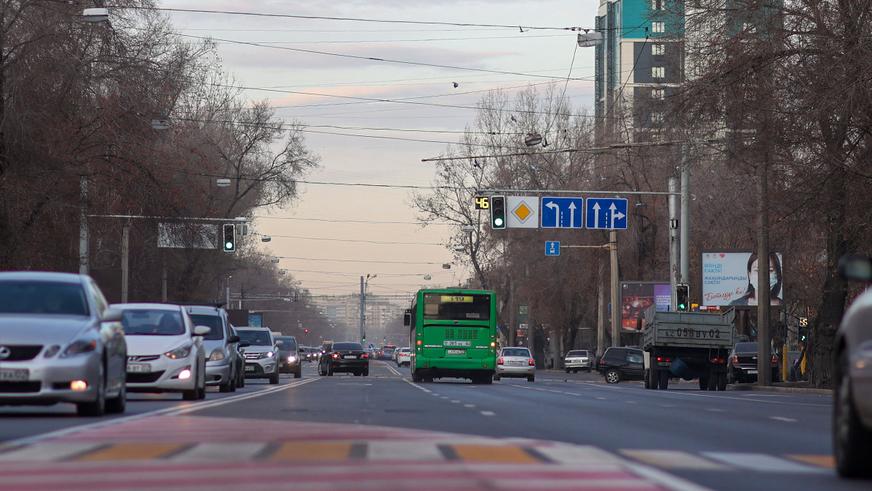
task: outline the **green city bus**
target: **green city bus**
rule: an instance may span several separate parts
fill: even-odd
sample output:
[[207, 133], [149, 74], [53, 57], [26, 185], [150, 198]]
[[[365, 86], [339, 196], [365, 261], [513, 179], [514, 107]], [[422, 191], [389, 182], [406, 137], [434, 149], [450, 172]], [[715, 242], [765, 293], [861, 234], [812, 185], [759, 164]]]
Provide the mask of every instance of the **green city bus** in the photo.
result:
[[410, 327], [411, 364], [412, 378], [415, 382], [430, 382], [435, 378], [447, 377], [468, 378], [475, 383], [488, 384], [492, 382], [496, 359], [497, 323], [495, 293], [491, 291], [458, 289], [423, 289], [418, 291], [410, 309], [406, 313], [404, 321], [406, 326]]

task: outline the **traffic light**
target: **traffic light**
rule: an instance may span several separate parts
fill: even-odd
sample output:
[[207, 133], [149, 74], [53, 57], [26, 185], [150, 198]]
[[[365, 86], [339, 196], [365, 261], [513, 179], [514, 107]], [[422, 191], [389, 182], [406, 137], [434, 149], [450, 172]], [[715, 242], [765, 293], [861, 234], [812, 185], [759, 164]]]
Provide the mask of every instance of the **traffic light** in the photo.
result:
[[491, 224], [493, 229], [506, 229], [506, 205], [504, 196], [493, 196], [490, 198]]
[[223, 228], [223, 233], [222, 250], [226, 253], [236, 253], [236, 224], [224, 224], [222, 228]]
[[689, 286], [686, 284], [677, 284], [676, 287], [676, 305], [677, 311], [682, 312], [687, 312], [689, 307]]
[[304, 331], [305, 334], [309, 334], [310, 330], [307, 328], [305, 328]]

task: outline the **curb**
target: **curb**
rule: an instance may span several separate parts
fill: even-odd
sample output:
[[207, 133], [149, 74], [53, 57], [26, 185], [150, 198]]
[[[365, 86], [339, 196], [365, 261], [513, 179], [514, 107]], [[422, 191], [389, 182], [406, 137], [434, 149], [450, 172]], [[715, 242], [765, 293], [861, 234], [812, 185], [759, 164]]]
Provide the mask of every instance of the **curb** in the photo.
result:
[[793, 393], [824, 395], [832, 395], [832, 390], [807, 387], [775, 386], [761, 386], [754, 384], [744, 384], [740, 385], [731, 385], [729, 390], [736, 391], [747, 391], [770, 392]]

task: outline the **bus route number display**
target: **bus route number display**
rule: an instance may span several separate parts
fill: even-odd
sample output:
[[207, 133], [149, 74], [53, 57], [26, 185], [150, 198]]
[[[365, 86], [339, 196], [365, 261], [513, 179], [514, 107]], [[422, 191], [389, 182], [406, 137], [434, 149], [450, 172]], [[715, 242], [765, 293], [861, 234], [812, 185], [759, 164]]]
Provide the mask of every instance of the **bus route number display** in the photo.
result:
[[475, 208], [477, 210], [489, 210], [490, 206], [489, 197], [485, 196], [477, 196], [474, 198]]
[[440, 297], [440, 303], [473, 303], [473, 296], [445, 295]]

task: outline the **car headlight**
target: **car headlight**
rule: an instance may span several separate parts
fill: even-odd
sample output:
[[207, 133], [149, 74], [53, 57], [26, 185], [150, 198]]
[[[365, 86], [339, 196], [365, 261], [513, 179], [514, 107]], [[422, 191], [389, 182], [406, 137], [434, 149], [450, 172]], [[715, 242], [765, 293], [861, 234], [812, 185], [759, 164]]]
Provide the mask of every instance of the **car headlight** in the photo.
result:
[[289, 363], [293, 363], [297, 361], [297, 357], [292, 355], [290, 356], [288, 356], [287, 361]]
[[60, 357], [69, 357], [91, 352], [95, 351], [97, 346], [97, 339], [78, 339], [69, 344]]
[[272, 358], [276, 355], [275, 354], [274, 352], [267, 352], [266, 355], [267, 357]]
[[224, 359], [225, 359], [225, 354], [222, 348], [217, 348], [210, 354], [209, 361], [220, 361]]
[[166, 357], [174, 360], [188, 357], [191, 351], [192, 345], [188, 344], [190, 345], [185, 345], [164, 353]]

